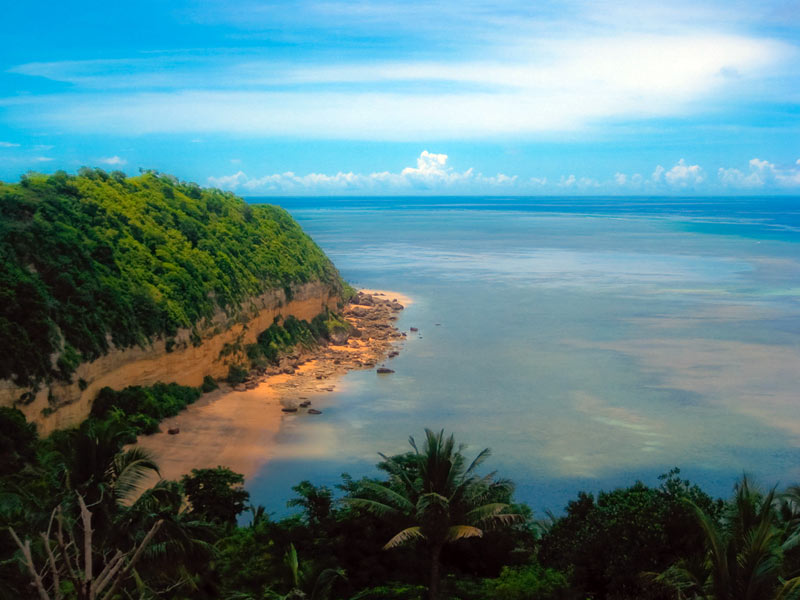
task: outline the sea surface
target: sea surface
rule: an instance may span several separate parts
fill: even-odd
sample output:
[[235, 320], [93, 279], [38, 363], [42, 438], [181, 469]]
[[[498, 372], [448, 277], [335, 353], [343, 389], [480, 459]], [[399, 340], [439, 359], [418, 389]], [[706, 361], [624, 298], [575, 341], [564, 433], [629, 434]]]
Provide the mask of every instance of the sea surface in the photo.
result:
[[285, 417], [276, 455], [248, 485], [253, 501], [282, 516], [293, 485], [304, 479], [334, 487], [344, 471], [354, 476], [375, 475], [379, 454], [407, 452], [409, 434], [421, 439], [425, 427], [453, 432], [469, 457], [489, 446], [493, 453], [485, 467], [516, 483], [516, 496], [540, 514], [547, 508], [557, 513], [582, 490], [594, 492], [640, 481], [658, 486], [658, 475], [674, 467], [712, 494], [728, 498], [735, 480], [746, 471], [765, 487], [800, 482], [800, 198], [444, 198], [250, 198], [249, 202], [270, 202], [285, 207], [333, 260], [346, 280], [358, 287], [394, 290], [414, 298], [397, 323], [401, 329], [418, 328], [388, 365], [397, 373], [378, 377], [374, 371], [350, 372], [321, 405], [323, 415]]

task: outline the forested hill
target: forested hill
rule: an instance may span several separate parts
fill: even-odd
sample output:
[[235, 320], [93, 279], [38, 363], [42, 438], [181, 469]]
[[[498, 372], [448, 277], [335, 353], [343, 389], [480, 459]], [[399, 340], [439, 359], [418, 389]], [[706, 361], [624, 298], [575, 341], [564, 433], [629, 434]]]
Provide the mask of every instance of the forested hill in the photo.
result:
[[152, 172], [129, 178], [124, 174], [83, 168], [76, 177], [60, 171], [53, 175], [28, 174], [18, 183], [0, 185], [0, 379], [12, 378], [21, 385], [57, 378], [66, 379], [79, 363], [105, 354], [111, 345], [122, 348], [143, 344], [158, 337], [174, 335], [178, 328], [190, 328], [221, 309], [233, 314], [245, 300], [273, 288], [283, 288], [290, 294], [292, 285], [316, 280], [340, 287], [339, 275], [328, 258], [283, 208], [265, 205], [251, 206], [233, 194], [181, 182], [172, 177]]

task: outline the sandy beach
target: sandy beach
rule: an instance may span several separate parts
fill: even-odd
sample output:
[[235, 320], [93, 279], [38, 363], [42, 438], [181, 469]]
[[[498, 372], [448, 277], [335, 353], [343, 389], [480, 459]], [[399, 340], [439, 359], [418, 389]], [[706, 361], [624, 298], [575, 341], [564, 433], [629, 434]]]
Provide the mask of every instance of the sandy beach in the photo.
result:
[[[219, 389], [205, 395], [176, 417], [162, 422], [161, 433], [140, 437], [136, 444], [151, 451], [155, 456], [164, 479], [178, 479], [192, 469], [225, 466], [248, 477], [254, 475], [273, 455], [278, 432], [284, 419], [312, 418], [325, 419], [324, 410], [315, 415], [315, 402], [333, 392], [343, 392], [339, 379], [346, 372], [356, 369], [372, 369], [399, 353], [406, 335], [393, 326], [401, 307], [412, 304], [412, 299], [402, 294], [384, 290], [363, 290], [344, 310], [345, 317], [358, 332], [340, 344], [331, 344], [297, 352], [282, 359], [280, 364], [244, 385], [233, 387], [223, 383]], [[170, 428], [179, 428], [180, 434], [171, 435], [166, 432]]]

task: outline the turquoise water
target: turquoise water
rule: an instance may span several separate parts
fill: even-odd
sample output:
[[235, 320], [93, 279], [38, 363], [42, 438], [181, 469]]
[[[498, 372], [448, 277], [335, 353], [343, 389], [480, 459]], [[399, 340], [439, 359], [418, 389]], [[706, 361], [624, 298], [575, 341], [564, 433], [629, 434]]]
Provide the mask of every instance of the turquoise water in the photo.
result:
[[488, 445], [494, 454], [487, 465], [517, 483], [517, 496], [539, 512], [546, 507], [557, 512], [580, 490], [594, 491], [641, 480], [656, 485], [658, 475], [676, 466], [712, 493], [727, 496], [735, 479], [746, 470], [766, 485], [800, 480], [800, 199], [483, 199], [477, 198], [279, 199], [335, 262], [344, 277], [357, 286], [394, 290], [415, 298], [399, 320], [399, 328], [419, 327], [390, 366], [397, 372], [386, 378], [367, 371], [349, 373], [323, 403], [323, 416], [286, 418], [279, 437], [278, 455], [248, 484], [254, 500], [281, 514], [291, 486], [304, 479], [333, 486], [343, 471], [355, 476], [376, 474], [377, 453], [405, 452], [409, 435], [421, 436], [424, 426], [451, 431], [475, 453]]

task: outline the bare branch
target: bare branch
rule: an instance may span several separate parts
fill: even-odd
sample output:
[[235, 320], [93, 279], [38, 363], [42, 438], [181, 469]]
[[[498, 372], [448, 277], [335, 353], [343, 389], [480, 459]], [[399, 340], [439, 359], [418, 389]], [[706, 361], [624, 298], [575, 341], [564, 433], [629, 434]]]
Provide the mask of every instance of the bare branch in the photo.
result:
[[122, 581], [126, 578], [140, 557], [143, 551], [148, 545], [163, 523], [163, 520], [158, 520], [152, 527], [137, 548], [132, 557], [123, 571], [117, 575], [111, 588], [103, 597], [103, 600], [111, 600], [113, 597]]
[[65, 564], [67, 572], [67, 575], [75, 588], [76, 589], [80, 588], [79, 580], [72, 566], [68, 550], [72, 543], [65, 543], [63, 532], [63, 512], [60, 504], [56, 509], [56, 516], [57, 528], [56, 532], [57, 538], [57, 543]]
[[8, 527], [9, 531], [15, 542], [23, 554], [25, 564], [33, 581], [33, 584], [36, 588], [42, 600], [51, 600], [44, 586], [41, 578], [35, 568], [32, 557], [30, 546], [30, 540], [26, 539], [24, 545], [12, 527]]
[[123, 565], [126, 554], [119, 550], [115, 554], [103, 570], [97, 577], [94, 592], [96, 594], [100, 594], [102, 590], [108, 584]]
[[89, 599], [93, 600], [93, 595], [91, 592], [92, 587], [91, 583], [93, 578], [92, 547], [92, 536], [93, 532], [91, 526], [91, 513], [87, 507], [83, 497], [78, 493], [76, 493], [80, 508], [84, 532], [84, 574], [83, 581], [89, 591]]
[[[52, 573], [52, 575], [54, 590], [56, 600], [59, 600], [63, 597], [61, 592], [59, 572], [51, 546], [51, 541], [49, 537], [50, 527], [48, 527], [48, 534], [42, 533], [40, 535], [44, 543], [44, 546], [47, 552], [49, 562]], [[52, 516], [51, 518], [51, 525], [52, 523]]]

